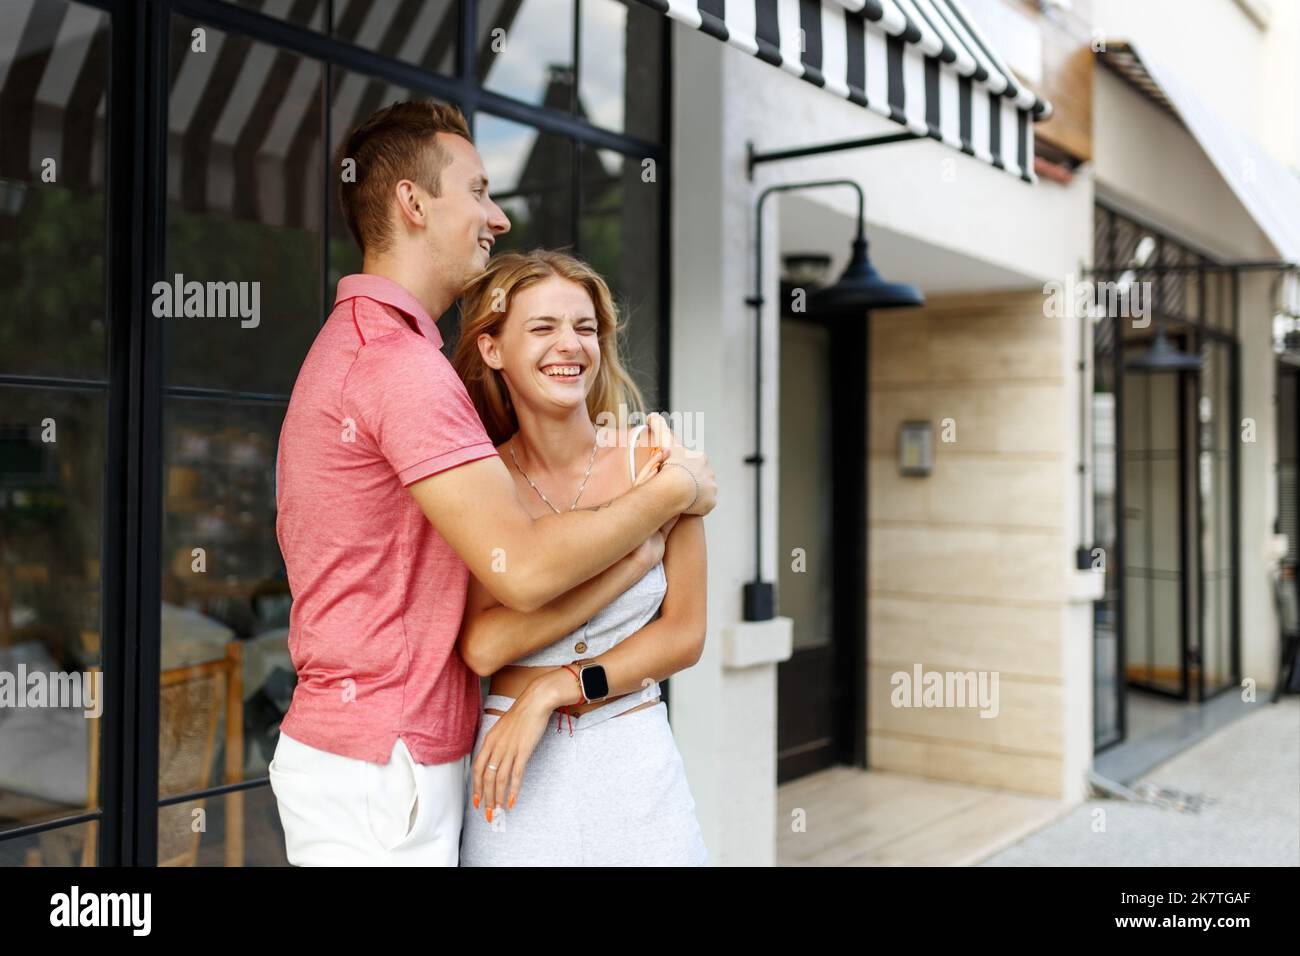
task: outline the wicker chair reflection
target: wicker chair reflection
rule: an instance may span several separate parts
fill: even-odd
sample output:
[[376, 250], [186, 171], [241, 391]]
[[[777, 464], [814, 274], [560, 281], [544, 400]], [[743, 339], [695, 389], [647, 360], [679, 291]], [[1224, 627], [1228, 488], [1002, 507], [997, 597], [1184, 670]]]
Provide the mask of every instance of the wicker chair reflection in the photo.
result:
[[[224, 712], [224, 782], [233, 783], [242, 780], [244, 746], [243, 739], [242, 667], [241, 644], [228, 641], [224, 658], [162, 671], [160, 682], [159, 790], [160, 798], [209, 788], [218, 729]], [[161, 807], [158, 812], [158, 866], [197, 866], [208, 800], [202, 798]], [[224, 866], [242, 867], [244, 856], [244, 791], [235, 791], [224, 795]], [[91, 721], [88, 807], [98, 806], [99, 732], [97, 719]], [[87, 825], [82, 858], [83, 865], [94, 865], [98, 824]]]

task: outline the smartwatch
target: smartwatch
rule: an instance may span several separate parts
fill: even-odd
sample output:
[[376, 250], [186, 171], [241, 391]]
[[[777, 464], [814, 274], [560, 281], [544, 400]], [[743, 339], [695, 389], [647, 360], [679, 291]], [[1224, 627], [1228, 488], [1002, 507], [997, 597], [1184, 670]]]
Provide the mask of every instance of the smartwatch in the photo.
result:
[[609, 691], [607, 679], [603, 665], [594, 663], [579, 664], [579, 675], [583, 696], [586, 702], [595, 702], [605, 699], [608, 695]]

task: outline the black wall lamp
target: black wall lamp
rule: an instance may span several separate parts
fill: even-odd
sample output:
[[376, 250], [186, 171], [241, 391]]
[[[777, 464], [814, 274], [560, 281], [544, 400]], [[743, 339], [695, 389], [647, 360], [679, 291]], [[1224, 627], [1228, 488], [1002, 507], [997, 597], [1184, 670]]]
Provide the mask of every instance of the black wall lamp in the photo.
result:
[[[807, 301], [809, 312], [834, 320], [865, 320], [870, 309], [920, 306], [924, 301], [922, 294], [913, 286], [884, 280], [870, 261], [865, 233], [865, 201], [863, 189], [853, 180], [831, 179], [773, 185], [761, 191], [756, 204], [755, 280], [754, 293], [745, 302], [755, 310], [755, 451], [744, 462], [755, 467], [755, 578], [743, 586], [743, 616], [746, 621], [767, 621], [775, 616], [774, 583], [762, 580], [762, 517], [761, 476], [764, 459], [762, 452], [762, 321], [763, 291], [762, 214], [766, 199], [773, 193], [835, 186], [850, 187], [857, 193], [857, 226], [847, 266], [837, 281], [810, 294]], [[769, 158], [785, 158], [820, 151], [816, 146], [778, 154], [769, 154]], [[758, 159], [750, 148], [750, 170]], [[856, 145], [871, 145], [860, 140]]]
[[1178, 350], [1167, 336], [1163, 322], [1157, 319], [1157, 330], [1152, 344], [1147, 350], [1127, 361], [1124, 366], [1130, 370], [1149, 373], [1166, 372], [1191, 371], [1200, 370], [1201, 364], [1199, 357]]

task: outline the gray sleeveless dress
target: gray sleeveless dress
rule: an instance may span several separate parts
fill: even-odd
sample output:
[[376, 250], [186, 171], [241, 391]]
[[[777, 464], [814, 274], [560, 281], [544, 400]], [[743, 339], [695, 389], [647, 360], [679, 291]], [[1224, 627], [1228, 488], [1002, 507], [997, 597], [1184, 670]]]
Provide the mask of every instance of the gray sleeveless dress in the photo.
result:
[[[549, 725], [527, 763], [515, 808], [494, 810], [492, 824], [486, 823], [483, 803], [476, 810], [472, 803], [472, 777], [467, 780], [460, 857], [461, 866], [706, 866], [709, 862], [684, 769], [662, 701], [635, 713], [626, 712], [659, 696], [659, 684], [650, 679], [642, 689], [580, 715]], [[514, 663], [527, 666], [549, 666], [597, 656], [650, 623], [658, 613], [667, 585], [662, 561], [626, 591], [572, 633]], [[483, 712], [470, 761], [477, 757], [487, 733], [500, 716]], [[508, 712], [515, 698], [488, 694], [484, 707]], [[635, 481], [636, 430], [629, 436], [629, 468]]]

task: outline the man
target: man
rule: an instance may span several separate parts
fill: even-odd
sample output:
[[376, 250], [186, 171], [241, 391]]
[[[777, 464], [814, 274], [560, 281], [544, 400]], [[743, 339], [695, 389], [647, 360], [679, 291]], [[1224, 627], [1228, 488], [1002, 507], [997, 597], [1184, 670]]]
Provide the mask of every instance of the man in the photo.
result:
[[502, 605], [531, 612], [610, 568], [678, 513], [707, 514], [716, 500], [716, 483], [706, 457], [672, 444], [660, 474], [594, 513], [579, 511], [531, 519], [459, 380], [443, 355], [435, 319], [448, 309], [466, 280], [486, 266], [495, 237], [509, 230], [509, 220], [489, 197], [487, 176], [459, 110], [430, 102], [408, 102], [382, 109], [356, 129], [339, 150], [340, 198], [351, 231], [363, 250], [363, 272], [340, 279], [334, 308], [302, 364], [282, 426], [277, 464], [277, 533], [293, 595], [289, 647], [299, 679], [269, 771], [292, 864], [457, 864], [467, 768], [480, 710], [478, 679], [455, 652], [470, 572]]

